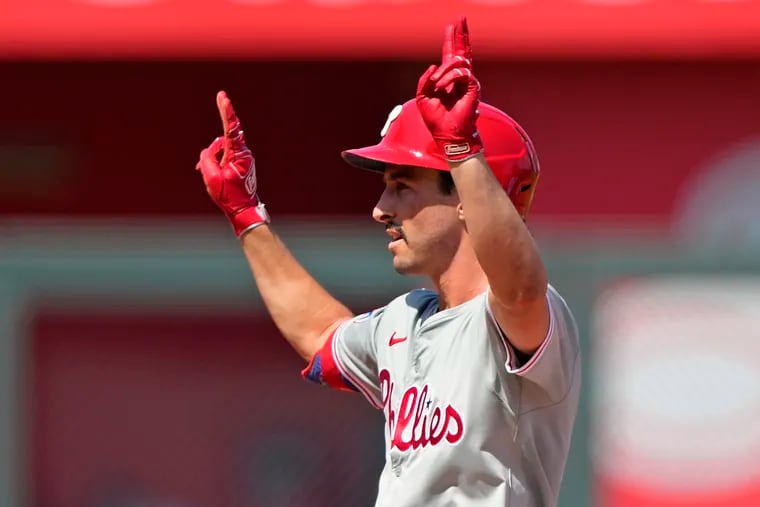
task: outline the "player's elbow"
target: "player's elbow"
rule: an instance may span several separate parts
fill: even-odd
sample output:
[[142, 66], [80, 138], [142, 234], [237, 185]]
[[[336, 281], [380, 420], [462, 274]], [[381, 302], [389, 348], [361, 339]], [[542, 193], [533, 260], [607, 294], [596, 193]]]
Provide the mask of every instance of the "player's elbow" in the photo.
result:
[[333, 331], [325, 334], [315, 333], [303, 333], [296, 336], [286, 337], [291, 346], [300, 357], [308, 363], [313, 359], [316, 354], [320, 352], [329, 338]]
[[341, 317], [320, 331], [302, 336], [298, 343], [298, 347], [294, 347], [299, 355], [308, 362], [320, 351], [334, 334], [340, 325], [347, 321], [350, 317]]
[[525, 273], [521, 276], [507, 278], [500, 284], [491, 283], [491, 289], [493, 293], [500, 305], [513, 310], [519, 310], [520, 308], [531, 307], [545, 299], [548, 286], [548, 282], [546, 271], [542, 267], [530, 273]]
[[538, 284], [533, 286], [517, 288], [506, 291], [506, 294], [495, 294], [497, 300], [499, 305], [514, 312], [518, 312], [524, 309], [531, 308], [544, 301], [546, 297], [547, 284], [542, 285]]

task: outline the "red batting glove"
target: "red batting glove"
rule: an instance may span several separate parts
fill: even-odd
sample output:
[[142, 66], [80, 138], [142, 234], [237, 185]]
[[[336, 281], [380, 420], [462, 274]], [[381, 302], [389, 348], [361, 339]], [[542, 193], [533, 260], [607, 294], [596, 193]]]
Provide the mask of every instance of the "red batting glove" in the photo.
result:
[[462, 18], [456, 24], [448, 25], [445, 32], [441, 66], [431, 65], [421, 77], [418, 83], [416, 98], [418, 108], [437, 145], [447, 160], [457, 162], [471, 157], [482, 151], [482, 142], [476, 129], [480, 91], [480, 85], [472, 72], [472, 54], [466, 18]]
[[[256, 191], [257, 186], [255, 162], [252, 152], [246, 145], [240, 123], [230, 101], [225, 92], [221, 91], [217, 95], [217, 104], [223, 124], [224, 136], [216, 139], [207, 148], [202, 151], [196, 169], [201, 171], [208, 193], [216, 204], [225, 214], [231, 223], [238, 237], [258, 226], [271, 221], [263, 203], [259, 201]], [[221, 162], [217, 159], [220, 152], [222, 152]]]

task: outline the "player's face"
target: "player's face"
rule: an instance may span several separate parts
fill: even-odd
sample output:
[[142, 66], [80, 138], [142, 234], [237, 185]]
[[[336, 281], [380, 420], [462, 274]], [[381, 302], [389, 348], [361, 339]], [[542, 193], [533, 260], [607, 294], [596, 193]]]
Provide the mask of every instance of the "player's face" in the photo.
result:
[[455, 191], [450, 195], [445, 194], [440, 188], [438, 171], [434, 170], [407, 166], [389, 166], [384, 173], [385, 188], [373, 211], [373, 218], [386, 226], [390, 240], [388, 248], [392, 255], [394, 268], [400, 273], [405, 274], [437, 277], [447, 269], [458, 247], [464, 231], [463, 224], [457, 217], [458, 196]]

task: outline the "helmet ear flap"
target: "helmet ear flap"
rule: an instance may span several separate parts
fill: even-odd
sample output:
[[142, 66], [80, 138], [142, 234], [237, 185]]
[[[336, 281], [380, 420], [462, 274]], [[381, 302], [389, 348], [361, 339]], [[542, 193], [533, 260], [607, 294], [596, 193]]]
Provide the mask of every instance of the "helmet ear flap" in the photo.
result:
[[536, 186], [538, 182], [539, 173], [528, 173], [512, 178], [506, 190], [509, 197], [521, 217], [526, 220], [535, 192]]

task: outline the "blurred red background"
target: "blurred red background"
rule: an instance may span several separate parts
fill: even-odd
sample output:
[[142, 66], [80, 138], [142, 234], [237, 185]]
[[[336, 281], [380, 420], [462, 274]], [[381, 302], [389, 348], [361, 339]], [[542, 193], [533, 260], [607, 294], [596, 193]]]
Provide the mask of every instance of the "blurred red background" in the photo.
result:
[[[378, 175], [351, 168], [340, 159], [340, 150], [377, 143], [388, 111], [411, 97], [419, 74], [437, 57], [441, 28], [454, 12], [470, 14], [478, 77], [483, 85], [483, 100], [507, 111], [527, 129], [537, 147], [543, 170], [529, 224], [550, 239], [569, 229], [574, 245], [583, 247], [595, 227], [608, 227], [624, 239], [628, 228], [644, 225], [667, 233], [687, 217], [699, 236], [718, 230], [718, 245], [738, 251], [741, 242], [723, 244], [724, 233], [734, 239], [748, 237], [757, 223], [751, 184], [760, 162], [760, 124], [756, 94], [760, 87], [760, 20], [756, 2], [646, 2], [609, 5], [601, 2], [371, 2], [347, 6], [338, 2], [260, 3], [160, 2], [35, 0], [4, 9], [0, 18], [0, 217], [77, 224], [92, 218], [144, 224], [214, 219], [225, 232], [225, 220], [207, 197], [195, 165], [199, 151], [221, 132], [214, 96], [222, 88], [231, 96], [256, 156], [260, 193], [276, 223], [294, 217], [314, 220], [314, 236], [336, 234], [327, 227], [358, 217], [367, 221], [383, 186]], [[382, 455], [380, 416], [361, 399], [309, 386], [297, 375], [302, 366], [264, 313], [171, 310], [150, 308], [153, 294], [144, 294], [145, 303], [131, 309], [128, 298], [92, 312], [85, 304], [34, 308], [29, 320], [28, 384], [23, 384], [28, 421], [24, 492], [30, 507], [203, 507], [356, 505], [358, 497], [371, 505]], [[581, 421], [580, 443], [566, 479], [567, 497], [588, 506], [592, 490], [598, 506], [694, 504], [693, 492], [666, 492], [608, 477], [593, 477], [588, 458], [588, 420]], [[745, 490], [700, 494], [706, 505], [750, 505], [757, 497], [755, 481]], [[557, 273], [577, 295], [593, 282]], [[736, 179], [730, 161], [736, 153], [748, 154]], [[2, 246], [14, 255], [15, 238], [10, 235]], [[578, 308], [579, 321], [589, 321], [590, 308]], [[686, 216], [688, 207], [718, 211]], [[701, 227], [724, 210], [727, 218]], [[55, 249], [41, 257], [55, 259]]]
[[[154, 62], [2, 63], [3, 75], [14, 77], [0, 83], [5, 103], [0, 130], [1, 164], [15, 168], [0, 172], [0, 213], [171, 215], [216, 213], [194, 169], [199, 151], [218, 135], [220, 127], [214, 99], [217, 89], [226, 89], [234, 101], [257, 159], [261, 194], [275, 216], [293, 214], [312, 216], [370, 213], [381, 188], [377, 176], [352, 169], [340, 159], [340, 150], [379, 142], [379, 132], [391, 107], [412, 97], [417, 76], [426, 63], [290, 62], [243, 62]], [[622, 217], [668, 221], [684, 186], [707, 162], [737, 144], [757, 135], [760, 128], [755, 100], [760, 84], [760, 69], [755, 61], [639, 62], [564, 61], [560, 62], [477, 61], [484, 99], [507, 111], [525, 126], [538, 148], [543, 174], [531, 217]]]

